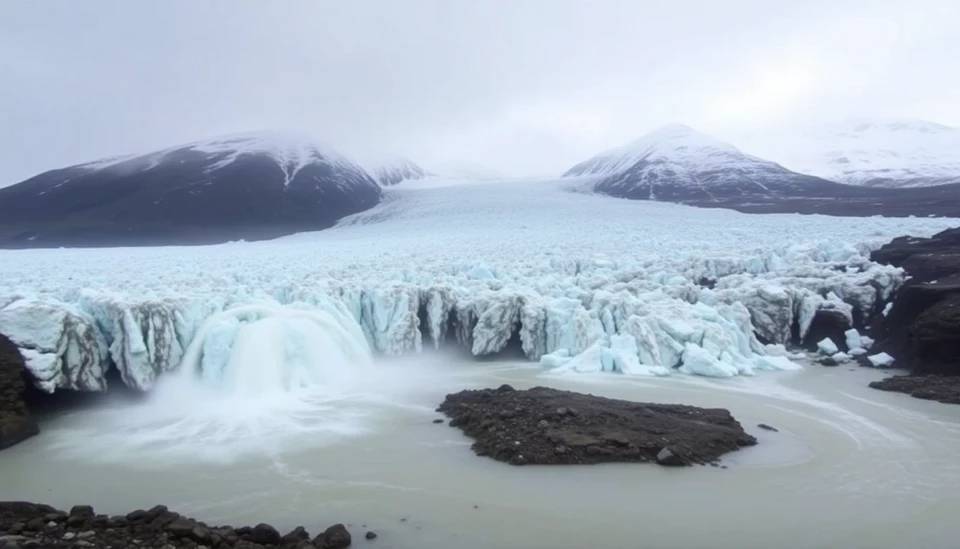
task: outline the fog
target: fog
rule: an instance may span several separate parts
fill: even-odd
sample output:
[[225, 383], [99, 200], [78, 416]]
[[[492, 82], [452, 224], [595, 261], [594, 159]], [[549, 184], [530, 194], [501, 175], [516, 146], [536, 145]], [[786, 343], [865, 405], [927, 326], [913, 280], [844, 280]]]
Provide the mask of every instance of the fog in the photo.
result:
[[671, 2], [550, 0], [462, 2], [436, 0], [294, 1], [44, 0], [0, 3], [0, 187], [45, 170], [112, 155], [150, 150], [233, 132], [262, 129], [306, 130], [346, 153], [361, 158], [403, 154], [423, 165], [466, 159], [515, 176], [557, 174], [598, 151], [627, 142], [660, 125], [679, 121], [707, 133], [722, 134], [747, 129], [828, 122], [847, 117], [917, 118], [960, 126], [960, 104], [955, 99], [960, 80], [953, 57], [960, 48], [960, 3], [949, 0], [828, 2], [690, 1]]

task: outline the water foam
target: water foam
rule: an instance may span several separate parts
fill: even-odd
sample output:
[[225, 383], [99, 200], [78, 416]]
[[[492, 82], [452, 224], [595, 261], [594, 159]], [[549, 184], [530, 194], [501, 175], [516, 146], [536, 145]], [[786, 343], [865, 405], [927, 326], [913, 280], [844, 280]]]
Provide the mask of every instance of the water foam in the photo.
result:
[[109, 461], [142, 461], [146, 455], [165, 463], [181, 459], [217, 461], [231, 461], [247, 454], [281, 452], [290, 445], [323, 446], [370, 430], [370, 401], [378, 398], [370, 393], [371, 380], [375, 377], [371, 352], [359, 326], [349, 315], [333, 310], [306, 310], [267, 303], [233, 308], [207, 318], [188, 348], [178, 372], [160, 382], [144, 404], [93, 411], [81, 420], [86, 427], [61, 429], [55, 438], [57, 446], [68, 453]]

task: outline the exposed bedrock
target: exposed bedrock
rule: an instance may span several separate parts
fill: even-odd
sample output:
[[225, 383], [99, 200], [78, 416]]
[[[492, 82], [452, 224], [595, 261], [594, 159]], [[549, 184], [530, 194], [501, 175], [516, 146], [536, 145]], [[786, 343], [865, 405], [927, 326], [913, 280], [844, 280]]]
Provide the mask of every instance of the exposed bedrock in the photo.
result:
[[0, 450], [7, 448], [39, 433], [39, 428], [30, 415], [25, 402], [25, 365], [17, 346], [7, 337], [0, 333]]
[[516, 465], [545, 464], [591, 464], [605, 462], [651, 462], [663, 465], [684, 465], [716, 463], [722, 455], [757, 443], [725, 409], [710, 409], [681, 405], [640, 403], [542, 387], [519, 391], [505, 384], [497, 389], [469, 390], [447, 395], [438, 410], [451, 418], [450, 426], [459, 428], [475, 441], [472, 448], [476, 454]]
[[875, 261], [904, 268], [910, 278], [897, 293], [887, 314], [876, 327], [874, 333], [878, 348], [895, 357], [899, 366], [910, 368], [914, 374], [960, 375], [960, 229], [950, 229], [928, 238], [899, 237], [874, 252], [871, 257]]
[[[497, 275], [489, 270], [457, 269], [430, 277], [415, 275], [386, 282], [319, 280], [180, 294], [169, 298], [145, 298], [85, 289], [46, 296], [0, 295], [0, 329], [18, 346], [35, 385], [47, 393], [60, 389], [104, 391], [114, 370], [125, 385], [138, 391], [151, 390], [158, 377], [178, 368], [201, 326], [225, 311], [250, 305], [321, 310], [333, 315], [375, 353], [393, 356], [456, 345], [476, 356], [494, 356], [519, 347], [526, 359], [582, 370], [664, 375], [675, 369], [698, 375], [750, 375], [756, 370], [788, 367], [782, 345], [804, 345], [829, 336], [842, 346], [844, 330], [871, 324], [902, 281], [902, 269], [871, 263], [856, 250], [802, 248], [803, 259], [779, 260], [775, 255], [735, 260], [695, 260], [685, 267], [665, 272], [662, 267], [617, 266], [611, 262], [556, 265], [557, 272]], [[233, 343], [241, 326], [257, 320], [255, 316], [228, 317], [206, 331], [211, 339], [198, 350], [201, 368], [208, 353], [221, 353]], [[713, 280], [712, 288], [698, 284], [705, 276]]]

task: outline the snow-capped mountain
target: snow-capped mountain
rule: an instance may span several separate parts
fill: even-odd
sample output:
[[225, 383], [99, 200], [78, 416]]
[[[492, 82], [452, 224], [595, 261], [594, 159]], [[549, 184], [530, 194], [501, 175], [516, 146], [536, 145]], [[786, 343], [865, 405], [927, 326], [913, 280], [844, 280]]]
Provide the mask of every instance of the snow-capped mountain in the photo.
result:
[[776, 161], [793, 170], [847, 184], [881, 187], [916, 187], [960, 183], [960, 129], [925, 121], [885, 120], [855, 120], [828, 126], [745, 133], [732, 138], [747, 151]]
[[242, 239], [268, 238], [293, 232], [327, 228], [343, 217], [377, 205], [381, 195], [380, 187], [362, 168], [330, 148], [301, 135], [278, 132], [259, 132], [231, 135], [170, 148], [146, 154], [110, 158], [42, 173], [25, 181], [0, 190], [0, 245], [10, 247], [33, 246], [203, 243]]
[[775, 163], [745, 154], [733, 146], [700, 133], [684, 125], [672, 124], [653, 131], [627, 145], [604, 152], [573, 167], [565, 173], [564, 177], [592, 176], [596, 178], [595, 191], [626, 198], [672, 200], [710, 199], [720, 197], [749, 195], [772, 196], [785, 193], [808, 192], [831, 184], [827, 181], [793, 172]]
[[507, 179], [505, 175], [493, 169], [477, 163], [466, 161], [450, 161], [432, 165], [429, 170], [429, 175], [453, 179], [460, 179], [476, 181], [491, 181]]
[[678, 202], [697, 206], [730, 208], [753, 213], [812, 213], [849, 216], [885, 215], [890, 216], [931, 215], [960, 216], [960, 185], [944, 185], [919, 189], [882, 188], [847, 185], [792, 171], [779, 164], [750, 155], [731, 145], [699, 133], [684, 125], [669, 125], [656, 130], [625, 146], [608, 151], [575, 166], [566, 173], [564, 177], [582, 179], [593, 191], [621, 198]]
[[366, 169], [381, 186], [390, 186], [395, 185], [404, 181], [423, 179], [428, 175], [424, 169], [414, 162], [407, 158], [399, 157], [384, 161], [366, 164]]

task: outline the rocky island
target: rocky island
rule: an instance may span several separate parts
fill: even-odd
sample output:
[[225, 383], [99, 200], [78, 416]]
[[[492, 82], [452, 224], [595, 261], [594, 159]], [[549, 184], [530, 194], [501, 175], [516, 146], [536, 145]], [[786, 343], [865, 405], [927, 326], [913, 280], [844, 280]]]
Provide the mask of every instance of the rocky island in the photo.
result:
[[633, 402], [543, 387], [521, 390], [504, 385], [496, 389], [468, 390], [448, 395], [438, 409], [451, 418], [450, 426], [459, 428], [475, 441], [472, 447], [475, 453], [515, 465], [542, 464], [592, 464], [604, 462], [652, 462], [670, 466], [716, 463], [722, 455], [757, 443], [725, 409], [711, 409], [682, 405]]

